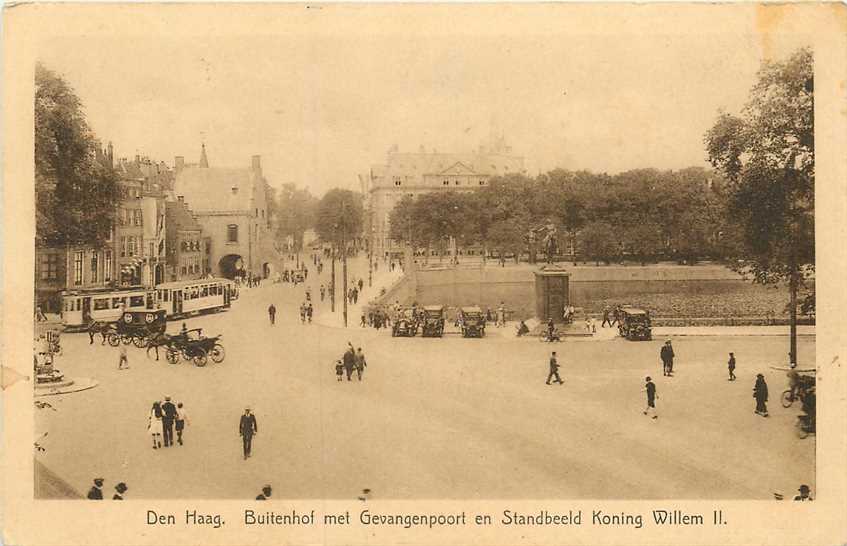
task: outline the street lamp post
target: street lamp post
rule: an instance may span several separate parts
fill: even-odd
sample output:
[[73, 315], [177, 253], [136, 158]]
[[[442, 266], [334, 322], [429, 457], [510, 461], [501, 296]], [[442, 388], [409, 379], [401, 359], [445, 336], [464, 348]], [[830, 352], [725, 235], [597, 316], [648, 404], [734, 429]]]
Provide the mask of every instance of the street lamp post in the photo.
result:
[[346, 223], [344, 223], [344, 217], [346, 210], [346, 202], [342, 201], [341, 205], [342, 237], [342, 246], [343, 292], [343, 319], [344, 327], [347, 327], [348, 310], [347, 287], [347, 262], [346, 239]]

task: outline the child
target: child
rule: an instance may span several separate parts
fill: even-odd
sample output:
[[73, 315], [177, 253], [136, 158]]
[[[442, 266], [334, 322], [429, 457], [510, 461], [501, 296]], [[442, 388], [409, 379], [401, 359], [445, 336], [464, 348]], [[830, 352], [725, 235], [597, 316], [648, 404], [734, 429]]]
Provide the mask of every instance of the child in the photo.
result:
[[342, 381], [343, 371], [344, 368], [342, 363], [341, 360], [337, 360], [335, 365], [335, 369], [337, 377], [337, 381], [341, 382]]
[[654, 383], [652, 383], [651, 377], [647, 376], [645, 380], [646, 382], [645, 386], [642, 390], [642, 392], [646, 392], [647, 402], [647, 406], [643, 413], [647, 416], [651, 409], [653, 411], [652, 419], [657, 419], [655, 404], [655, 399], [658, 398], [656, 392], [656, 388]]
[[124, 365], [125, 363], [128, 370], [129, 366], [128, 365], [127, 350], [125, 345], [121, 344], [119, 348], [119, 359], [118, 368], [119, 370], [124, 369]]

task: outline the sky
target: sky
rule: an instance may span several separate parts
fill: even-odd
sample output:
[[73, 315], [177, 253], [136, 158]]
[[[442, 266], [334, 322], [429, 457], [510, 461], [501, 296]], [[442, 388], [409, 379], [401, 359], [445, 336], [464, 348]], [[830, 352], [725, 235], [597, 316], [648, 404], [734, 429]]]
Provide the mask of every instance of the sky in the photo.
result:
[[113, 142], [118, 157], [146, 156], [173, 164], [174, 155], [196, 163], [204, 142], [211, 166], [249, 167], [251, 155], [261, 155], [265, 175], [274, 187], [289, 182], [309, 188], [316, 196], [333, 187], [358, 188], [357, 175], [385, 161], [387, 150], [396, 144], [401, 151], [429, 150], [467, 152], [476, 149], [493, 131], [503, 134], [532, 175], [558, 167], [613, 173], [635, 168], [675, 169], [707, 165], [702, 137], [721, 109], [736, 113], [743, 107], [767, 48], [769, 55], [784, 55], [803, 42], [799, 38], [768, 46], [742, 22], [724, 32], [682, 32], [660, 26], [648, 33], [642, 26], [629, 32], [573, 32], [567, 28], [510, 25], [498, 17], [485, 32], [466, 32], [458, 25], [438, 31], [374, 21], [368, 32], [333, 31], [340, 26], [305, 27], [297, 32], [228, 33], [154, 34], [103, 33], [50, 39], [41, 45], [37, 56], [45, 66], [63, 75], [82, 99], [89, 124], [101, 140]]

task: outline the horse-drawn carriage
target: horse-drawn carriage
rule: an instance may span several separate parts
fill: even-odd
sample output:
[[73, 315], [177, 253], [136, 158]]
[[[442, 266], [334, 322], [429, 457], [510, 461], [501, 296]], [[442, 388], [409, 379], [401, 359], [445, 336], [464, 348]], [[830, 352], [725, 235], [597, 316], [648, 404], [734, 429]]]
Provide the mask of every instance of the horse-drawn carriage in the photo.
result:
[[219, 341], [222, 336], [204, 337], [201, 327], [196, 329], [184, 330], [177, 335], [160, 334], [151, 344], [151, 348], [155, 347], [164, 346], [166, 359], [170, 364], [178, 364], [181, 360], [190, 361], [199, 367], [205, 366], [209, 358], [216, 363], [221, 363], [225, 357], [225, 350]]
[[122, 343], [127, 345], [131, 343], [140, 349], [147, 346], [152, 338], [164, 333], [166, 328], [166, 309], [147, 309], [140, 311], [125, 311], [117, 322], [104, 327], [102, 333], [110, 345], [116, 347]]

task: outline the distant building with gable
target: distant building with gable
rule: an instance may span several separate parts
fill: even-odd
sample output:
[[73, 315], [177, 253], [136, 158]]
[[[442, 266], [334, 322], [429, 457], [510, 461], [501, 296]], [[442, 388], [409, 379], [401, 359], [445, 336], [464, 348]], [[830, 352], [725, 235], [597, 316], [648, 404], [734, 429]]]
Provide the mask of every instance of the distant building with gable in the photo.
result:
[[200, 160], [196, 165], [186, 165], [183, 156], [175, 157], [173, 195], [187, 205], [202, 230], [203, 237], [208, 239], [208, 269], [213, 275], [231, 278], [248, 273], [268, 277], [276, 266], [277, 255], [273, 247], [271, 225], [266, 202], [266, 182], [263, 176], [260, 155], [253, 156], [250, 167], [243, 168], [211, 167], [203, 144]]
[[405, 196], [413, 196], [436, 191], [470, 191], [486, 185], [491, 178], [510, 174], [525, 173], [524, 157], [515, 155], [502, 136], [492, 139], [488, 145], [480, 146], [476, 152], [462, 153], [427, 151], [422, 147], [416, 152], [402, 152], [395, 146], [388, 152], [385, 164], [374, 165], [366, 175], [359, 176], [371, 220], [371, 225], [374, 250], [377, 256], [403, 250], [400, 246], [390, 239], [390, 214], [396, 204]]

